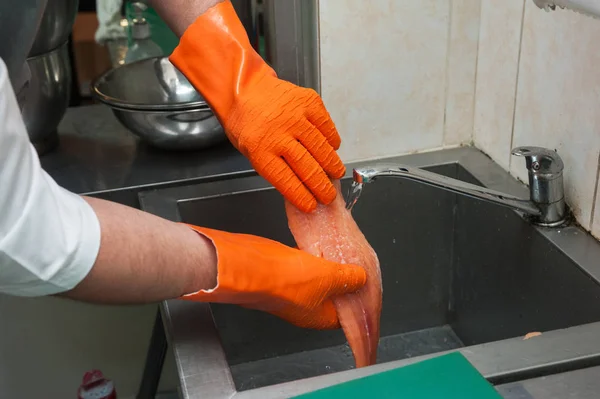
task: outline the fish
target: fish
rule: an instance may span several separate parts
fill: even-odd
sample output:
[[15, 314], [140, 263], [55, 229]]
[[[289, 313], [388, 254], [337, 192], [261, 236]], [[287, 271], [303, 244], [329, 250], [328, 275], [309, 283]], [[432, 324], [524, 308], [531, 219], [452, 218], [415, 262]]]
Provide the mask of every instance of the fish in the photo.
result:
[[378, 346], [380, 335], [380, 317], [382, 305], [382, 283], [379, 259], [346, 207], [339, 180], [332, 181], [337, 192], [336, 199], [329, 205], [319, 204], [316, 210], [310, 213], [304, 213], [285, 200], [285, 206], [289, 228], [299, 249], [312, 255], [343, 264], [352, 264], [361, 266], [365, 269], [367, 276], [366, 284], [357, 292], [336, 296], [332, 298], [340, 323], [353, 354], [356, 368], [369, 366], [376, 363]]

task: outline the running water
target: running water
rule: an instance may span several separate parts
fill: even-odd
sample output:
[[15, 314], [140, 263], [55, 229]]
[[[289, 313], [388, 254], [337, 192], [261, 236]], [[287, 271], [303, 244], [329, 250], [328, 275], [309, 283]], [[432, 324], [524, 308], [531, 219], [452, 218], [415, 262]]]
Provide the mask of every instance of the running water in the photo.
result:
[[358, 200], [362, 192], [363, 187], [362, 183], [353, 182], [351, 187], [348, 192], [348, 198], [346, 201], [346, 209], [351, 211]]

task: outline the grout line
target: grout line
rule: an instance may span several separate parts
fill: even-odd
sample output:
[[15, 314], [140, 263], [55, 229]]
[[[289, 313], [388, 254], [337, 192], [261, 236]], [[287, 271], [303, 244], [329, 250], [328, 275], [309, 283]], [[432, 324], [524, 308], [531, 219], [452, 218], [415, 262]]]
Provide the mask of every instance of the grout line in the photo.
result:
[[450, 0], [449, 5], [449, 16], [447, 34], [446, 58], [445, 67], [445, 86], [444, 84], [445, 92], [445, 99], [443, 113], [443, 130], [442, 145], [447, 144], [447, 121], [448, 99], [449, 96], [450, 74], [449, 70], [451, 53], [451, 42], [453, 18], [453, 10], [454, 0]]
[[322, 74], [322, 70], [321, 65], [322, 67], [321, 46], [321, 30], [320, 23], [321, 25], [320, 8], [320, 0], [315, 0], [316, 28], [316, 42], [317, 72], [317, 85], [319, 94], [322, 98], [322, 80], [321, 78]]
[[596, 204], [598, 192], [598, 187], [600, 183], [600, 153], [599, 151], [598, 158], [598, 162], [596, 174], [596, 183], [592, 200], [592, 206], [590, 218], [590, 230], [592, 230], [595, 216], [596, 208]]
[[[513, 109], [513, 114], [511, 132], [511, 136], [509, 152], [510, 150], [511, 152], [514, 145], [514, 140], [515, 126], [517, 110], [517, 98], [518, 92], [521, 62], [522, 47], [524, 28], [524, 24], [526, 8], [526, 4], [525, 0], [523, 2], [521, 21], [520, 28], [520, 34], [518, 51], [517, 66], [517, 71], [516, 75], [514, 96]], [[512, 164], [512, 160], [513, 156], [509, 155], [508, 170], [510, 174]]]
[[475, 144], [475, 126], [476, 112], [478, 80], [479, 56], [481, 44], [481, 30], [482, 22], [483, 6], [483, 2], [480, 2], [479, 13], [479, 27], [477, 41], [477, 45], [475, 63], [475, 70], [473, 86], [472, 116], [471, 139], [474, 146]]

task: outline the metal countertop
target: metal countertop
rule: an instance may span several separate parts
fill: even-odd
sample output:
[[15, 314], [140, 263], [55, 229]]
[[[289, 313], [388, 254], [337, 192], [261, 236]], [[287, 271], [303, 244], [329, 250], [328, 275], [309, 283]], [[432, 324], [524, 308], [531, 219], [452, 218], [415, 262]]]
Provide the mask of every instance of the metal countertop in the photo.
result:
[[600, 397], [600, 367], [591, 367], [583, 369], [527, 380], [501, 385], [497, 387], [498, 392], [506, 399], [596, 399]]
[[56, 149], [41, 157], [42, 167], [63, 187], [73, 192], [101, 197], [137, 207], [137, 192], [141, 190], [170, 186], [192, 181], [198, 182], [204, 179], [216, 179], [232, 173], [252, 173], [253, 170], [247, 159], [228, 143], [207, 150], [184, 152], [170, 152], [151, 147], [142, 142], [119, 122], [108, 107], [103, 105], [91, 105], [68, 109], [58, 129], [60, 142]]

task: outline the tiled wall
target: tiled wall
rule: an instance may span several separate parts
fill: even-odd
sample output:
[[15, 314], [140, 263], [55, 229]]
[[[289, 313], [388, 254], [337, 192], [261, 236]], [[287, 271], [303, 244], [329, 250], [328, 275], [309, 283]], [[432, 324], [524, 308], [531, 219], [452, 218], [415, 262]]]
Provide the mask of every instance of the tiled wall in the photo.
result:
[[545, 12], [538, 9], [531, 0], [482, 0], [474, 131], [474, 143], [515, 175], [526, 181], [527, 175], [523, 160], [509, 156], [511, 147], [523, 145], [537, 145], [557, 150], [565, 162], [565, 188], [568, 202], [582, 226], [600, 237], [600, 215], [594, 215], [598, 177], [600, 141], [600, 21], [568, 11]]
[[347, 161], [442, 148], [472, 142], [515, 176], [527, 181], [524, 160], [510, 156], [511, 148], [521, 145], [536, 145], [558, 150], [565, 163], [565, 187], [568, 201], [580, 223], [600, 238], [600, 199], [596, 198], [598, 182], [600, 143], [600, 22], [568, 11], [546, 12], [538, 9], [531, 0], [373, 0], [368, 2], [355, 0], [320, 0], [321, 94], [343, 137], [342, 156]]
[[423, 150], [469, 142], [472, 134], [474, 85], [479, 25], [479, 0], [376, 0], [372, 1], [352, 0], [320, 0], [321, 94], [343, 137], [341, 153], [346, 161], [356, 160]]

